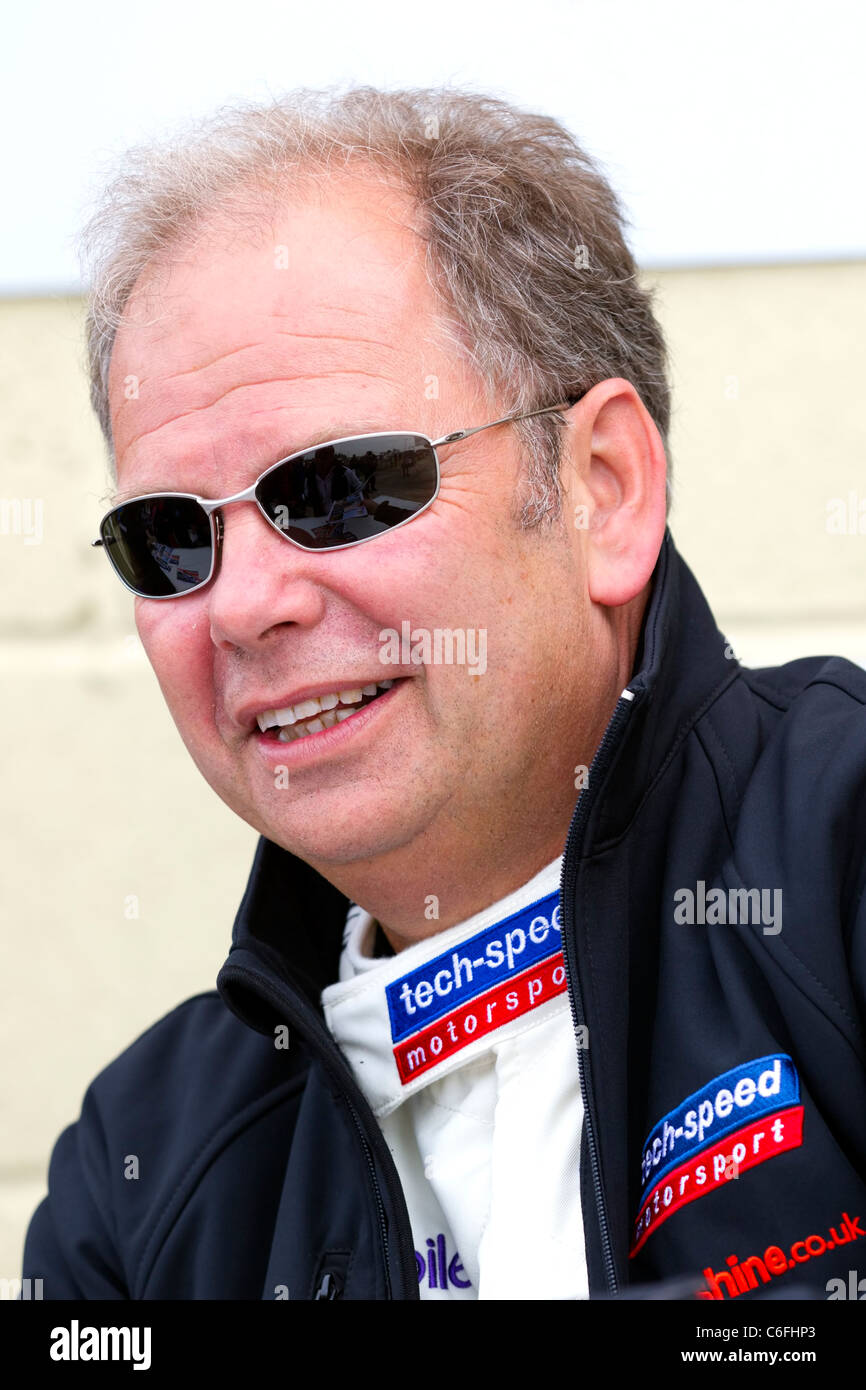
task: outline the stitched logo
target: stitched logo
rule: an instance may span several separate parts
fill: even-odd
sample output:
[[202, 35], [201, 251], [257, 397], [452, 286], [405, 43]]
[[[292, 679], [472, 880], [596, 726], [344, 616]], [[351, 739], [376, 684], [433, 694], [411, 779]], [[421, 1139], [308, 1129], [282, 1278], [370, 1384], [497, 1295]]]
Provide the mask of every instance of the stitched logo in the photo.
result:
[[387, 986], [386, 993], [395, 1061], [403, 1085], [481, 1037], [565, 991], [566, 985], [561, 943], [559, 894], [554, 892], [467, 940], [456, 949], [442, 954]]
[[799, 1080], [791, 1058], [786, 1054], [772, 1054], [745, 1063], [716, 1077], [659, 1120], [645, 1142], [641, 1161], [642, 1205], [633, 1231], [631, 1255], [635, 1255], [652, 1232], [677, 1210], [768, 1159], [802, 1144], [803, 1109], [800, 1100]]

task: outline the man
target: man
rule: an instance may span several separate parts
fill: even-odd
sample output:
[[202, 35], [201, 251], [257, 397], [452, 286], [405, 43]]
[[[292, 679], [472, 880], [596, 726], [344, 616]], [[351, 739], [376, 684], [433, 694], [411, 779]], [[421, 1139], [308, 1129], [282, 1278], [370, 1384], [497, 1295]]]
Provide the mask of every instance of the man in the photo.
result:
[[[759, 672], [739, 667], [666, 528], [667, 392], [663, 340], [623, 239], [615, 195], [558, 124], [487, 98], [450, 92], [379, 93], [360, 88], [341, 97], [308, 93], [243, 113], [120, 178], [91, 234], [100, 244], [88, 320], [94, 402], [117, 468], [118, 491], [98, 538], [134, 599], [137, 627], [186, 748], [216, 793], [262, 836], [216, 991], [185, 1002], [145, 1034], [90, 1085], [79, 1122], [60, 1135], [23, 1266], [51, 1298], [579, 1298], [658, 1288], [673, 1297], [746, 1298], [848, 1276], [866, 1216], [866, 1079], [864, 1075], [866, 674], [844, 659], [814, 658]], [[350, 543], [316, 548], [291, 521], [298, 459], [321, 443], [344, 459], [371, 456], [389, 507]], [[163, 511], [174, 529], [211, 527], [211, 545], [191, 580], [151, 565]]]
[[316, 464], [307, 474], [305, 499], [311, 506], [313, 514], [324, 515], [328, 513], [335, 501], [339, 501], [355, 493], [360, 494], [363, 484], [354, 471], [337, 461], [334, 448], [326, 445], [319, 452]]

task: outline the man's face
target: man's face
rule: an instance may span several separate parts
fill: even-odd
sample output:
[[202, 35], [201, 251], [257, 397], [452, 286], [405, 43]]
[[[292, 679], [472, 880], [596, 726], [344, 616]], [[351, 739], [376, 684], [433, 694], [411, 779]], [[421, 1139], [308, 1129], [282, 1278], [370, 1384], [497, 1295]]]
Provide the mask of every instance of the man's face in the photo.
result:
[[[575, 799], [572, 749], [597, 698], [588, 653], [593, 631], [579, 548], [567, 527], [522, 532], [513, 521], [521, 463], [514, 428], [501, 426], [441, 451], [442, 481], [437, 501], [417, 520], [368, 544], [329, 553], [302, 552], [279, 536], [250, 501], [225, 508], [221, 566], [210, 586], [170, 602], [136, 599], [136, 625], [181, 736], [204, 777], [227, 804], [255, 829], [321, 869], [424, 844], [438, 849], [470, 836], [496, 854], [528, 816], [536, 828], [561, 827]], [[410, 206], [377, 183], [346, 180], [291, 204], [255, 247], [220, 229], [173, 260], [170, 277], [140, 281], [115, 344], [110, 383], [120, 496], [170, 489], [221, 498], [247, 488], [270, 464], [315, 440], [383, 430], [420, 431], [433, 438], [492, 418], [473, 375], [435, 334], [437, 305], [423, 270], [424, 248], [410, 229]], [[367, 686], [384, 679], [396, 681], [388, 695], [322, 733], [285, 744], [260, 733], [254, 712], [296, 703], [309, 695]], [[383, 663], [381, 632], [473, 630], [476, 665]], [[138, 398], [125, 399], [124, 380], [138, 377]], [[484, 632], [486, 670], [477, 658]]]

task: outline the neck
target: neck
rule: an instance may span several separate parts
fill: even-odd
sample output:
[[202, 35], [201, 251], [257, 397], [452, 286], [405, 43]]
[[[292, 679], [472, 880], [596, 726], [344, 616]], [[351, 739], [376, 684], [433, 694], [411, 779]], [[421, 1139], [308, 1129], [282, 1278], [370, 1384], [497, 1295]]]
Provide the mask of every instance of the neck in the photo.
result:
[[573, 769], [589, 768], [618, 699], [633, 670], [638, 633], [647, 593], [630, 613], [618, 612], [615, 619], [624, 626], [624, 635], [614, 667], [603, 677], [598, 673], [591, 715], [570, 739], [554, 741], [539, 750], [530, 774], [499, 785], [493, 797], [488, 791], [462, 801], [457, 810], [447, 803], [419, 836], [380, 855], [339, 865], [309, 861], [320, 874], [377, 920], [395, 953], [465, 920], [522, 886], [563, 852], [579, 790]]
[[572, 768], [589, 765], [617, 699], [613, 698], [587, 744], [567, 752], [560, 747], [548, 751], [547, 759], [540, 758], [531, 788], [522, 783], [495, 798], [496, 816], [484, 815], [480, 805], [456, 817], [447, 809], [428, 826], [423, 835], [384, 854], [342, 865], [316, 863], [312, 866], [351, 900], [358, 903], [378, 921], [395, 953], [463, 921], [515, 891], [563, 853], [577, 795]]

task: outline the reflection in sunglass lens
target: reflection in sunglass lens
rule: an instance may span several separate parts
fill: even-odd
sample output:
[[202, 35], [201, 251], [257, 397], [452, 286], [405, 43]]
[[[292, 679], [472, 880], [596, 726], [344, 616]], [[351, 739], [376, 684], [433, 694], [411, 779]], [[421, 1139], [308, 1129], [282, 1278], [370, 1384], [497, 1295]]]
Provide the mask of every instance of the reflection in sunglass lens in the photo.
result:
[[115, 509], [103, 522], [101, 533], [106, 551], [121, 579], [133, 589], [144, 596], [157, 597], [183, 593], [200, 584], [209, 576], [212, 564], [212, 542], [210, 522], [202, 507], [194, 499], [164, 496], [136, 500]]
[[364, 437], [315, 447], [268, 472], [257, 487], [257, 499], [275, 526], [307, 549], [333, 548], [368, 539], [410, 519], [436, 495], [438, 469], [435, 454], [429, 439], [413, 434], [392, 434], [376, 438]]

